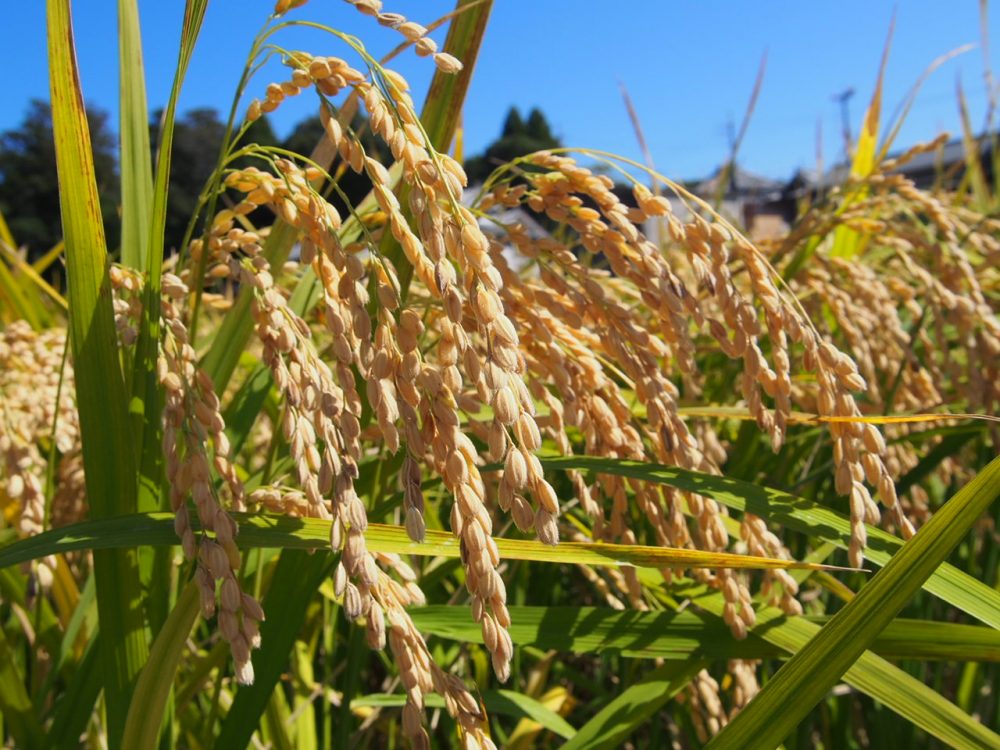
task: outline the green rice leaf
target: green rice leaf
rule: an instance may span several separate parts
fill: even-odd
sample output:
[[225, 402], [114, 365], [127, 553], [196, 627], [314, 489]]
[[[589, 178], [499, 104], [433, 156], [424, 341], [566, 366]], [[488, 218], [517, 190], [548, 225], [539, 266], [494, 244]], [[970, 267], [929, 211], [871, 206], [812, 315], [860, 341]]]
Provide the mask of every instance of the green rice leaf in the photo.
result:
[[[0, 251], [6, 258], [14, 272], [12, 279], [17, 282], [20, 292], [24, 293], [28, 299], [32, 317], [26, 318], [30, 324], [34, 318], [46, 326], [52, 326], [53, 318], [47, 306], [42, 302], [46, 297], [54, 302], [59, 310], [63, 312], [68, 312], [68, 303], [65, 298], [42, 277], [36, 269], [8, 245], [0, 240]], [[36, 287], [38, 294], [27, 296], [30, 287], [24, 284], [25, 280]], [[5, 274], [10, 274], [10, 270], [0, 261], [0, 278]], [[0, 291], [0, 296], [4, 295], [7, 290]], [[0, 283], [4, 283], [1, 278]]]
[[152, 205], [152, 172], [149, 130], [149, 113], [146, 96], [144, 66], [137, 0], [118, 0], [119, 31], [118, 36], [119, 50], [120, 110], [120, 162], [122, 207], [121, 263], [138, 272], [143, 272], [147, 266], [148, 230]]
[[320, 584], [331, 573], [335, 557], [329, 554], [310, 554], [304, 551], [286, 550], [282, 554], [274, 571], [272, 581], [262, 605], [268, 617], [260, 626], [261, 648], [252, 654], [255, 677], [254, 684], [237, 688], [233, 702], [224, 720], [216, 740], [216, 747], [247, 747], [282, 673], [287, 667], [289, 654], [305, 620], [307, 606]]
[[3, 304], [5, 314], [13, 313], [11, 320], [18, 318], [26, 320], [35, 330], [40, 329], [42, 324], [42, 308], [37, 302], [39, 298], [29, 296], [27, 291], [12, 272], [6, 261], [0, 258], [0, 300]]
[[53, 718], [45, 737], [45, 747], [57, 750], [68, 747], [76, 747], [82, 734], [94, 713], [96, 704], [102, 690], [101, 657], [101, 648], [95, 631], [95, 639], [88, 644], [83, 656], [66, 688], [58, 698], [53, 711]]
[[5, 721], [7, 730], [14, 739], [17, 746], [25, 748], [38, 748], [42, 746], [43, 732], [35, 712], [31, 699], [26, 690], [24, 676], [15, 660], [14, 655], [3, 628], [0, 628], [0, 710]]
[[[818, 564], [727, 553], [636, 545], [564, 542], [554, 546], [531, 540], [496, 539], [501, 558], [555, 563], [648, 568], [694, 567], [744, 569], [795, 569], [816, 570], [836, 568]], [[48, 531], [0, 548], [0, 568], [57, 553], [81, 549], [104, 550], [137, 545], [171, 545], [177, 543], [171, 513], [146, 513], [80, 523]], [[326, 549], [329, 544], [331, 521], [259, 514], [232, 513], [239, 527], [238, 544], [244, 548]], [[459, 541], [450, 533], [429, 530], [423, 542], [413, 542], [400, 525], [369, 524], [365, 536], [368, 549], [374, 552], [457, 558], [461, 556]], [[192, 518], [192, 528], [199, 529], [198, 524]]]
[[966, 170], [963, 180], [969, 187], [976, 206], [981, 211], [988, 212], [992, 210], [993, 202], [982, 163], [983, 143], [982, 139], [976, 137], [969, 113], [967, 100], [960, 82], [956, 86], [956, 94], [959, 106]]
[[[711, 741], [709, 748], [775, 748], [864, 653], [866, 649], [959, 542], [971, 526], [1000, 495], [1000, 458], [997, 458], [941, 508], [862, 590], [787, 663], [746, 708]], [[956, 725], [936, 725], [934, 733], [954, 747], [993, 748], [1000, 746], [1000, 737], [970, 719]], [[945, 700], [934, 693], [936, 700]]]
[[492, 0], [458, 0], [455, 11], [462, 10], [451, 22], [443, 50], [463, 62], [463, 68], [458, 74], [447, 74], [439, 70], [435, 72], [421, 115], [421, 122], [435, 149], [439, 151], [447, 151], [451, 144], [471, 81], [479, 51], [492, 7]]
[[[855, 145], [850, 172], [852, 178], [863, 179], [872, 174], [878, 162], [878, 144], [883, 84], [895, 21], [893, 19], [883, 52], [875, 87], [865, 115], [861, 132]], [[835, 229], [831, 256], [841, 258], [853, 258], [863, 249], [868, 237], [851, 228], [844, 226], [839, 226]], [[851, 190], [845, 198], [841, 210], [865, 199], [869, 193], [869, 188], [864, 185]]]
[[2, 211], [0, 211], [0, 240], [9, 246], [12, 247], [16, 246], [16, 242], [10, 230]]
[[[136, 511], [136, 459], [126, 407], [126, 392], [119, 362], [107, 267], [107, 254], [88, 127], [75, 56], [75, 48], [68, 0], [47, 0], [48, 50], [53, 121], [63, 229], [66, 248], [69, 294], [71, 302], [70, 325], [87, 490], [92, 518], [102, 518]], [[136, 550], [124, 549], [96, 552], [94, 562], [100, 624], [106, 647], [101, 648], [110, 748], [118, 748], [134, 681], [146, 659], [147, 649]]]
[[[990, 735], [977, 722], [930, 687], [884, 659], [866, 651], [843, 676], [844, 682], [872, 697], [931, 734], [955, 746], [963, 746], [955, 739], [970, 736], [979, 736], [984, 739]], [[757, 611], [757, 623], [752, 631], [770, 643], [779, 646], [789, 654], [796, 653], [821, 631], [820, 626], [804, 617], [788, 617], [774, 607], [767, 607]], [[725, 600], [715, 592], [707, 593], [703, 586], [693, 587], [690, 592], [698, 607], [721, 619]]]
[[527, 718], [538, 723], [544, 728], [565, 739], [570, 739], [575, 735], [576, 731], [569, 723], [558, 714], [530, 696], [510, 690], [498, 690], [484, 692], [483, 701], [488, 711], [506, 714], [511, 716]]
[[177, 668], [185, 645], [199, 612], [199, 592], [195, 582], [191, 581], [186, 585], [153, 643], [148, 660], [137, 682], [127, 717], [122, 744], [127, 748], [142, 748], [155, 746]]
[[[160, 391], [156, 375], [156, 363], [160, 332], [160, 282], [164, 252], [164, 238], [176, 108], [182, 86], [207, 7], [207, 0], [188, 0], [185, 6], [178, 62], [168, 103], [160, 124], [160, 140], [157, 146], [155, 181], [151, 187], [150, 202], [142, 215], [147, 219], [140, 229], [147, 234], [144, 244], [146, 280], [144, 290], [144, 301], [132, 379], [134, 385], [130, 410], [133, 415], [139, 457], [139, 510], [159, 509], [162, 477], [162, 453], [160, 435]], [[136, 18], [134, 33], [138, 34], [138, 22]], [[148, 153], [148, 133], [146, 147]]]
[[[577, 732], [565, 719], [533, 698], [510, 690], [488, 690], [481, 693], [482, 702], [488, 713], [513, 717], [518, 719], [526, 718], [536, 722], [546, 729], [565, 739], [572, 738]], [[370, 708], [395, 708], [405, 706], [407, 696], [398, 694], [374, 693], [352, 699], [350, 705], [351, 709]], [[436, 694], [425, 695], [425, 703], [430, 708], [445, 708], [444, 698]]]
[[[752, 634], [744, 640], [736, 640], [721, 619], [686, 610], [678, 612], [660, 611], [617, 610], [597, 607], [527, 606], [509, 606], [512, 623], [508, 630], [515, 644], [572, 653], [618, 654], [626, 657], [683, 660], [696, 656], [712, 660], [781, 658], [788, 654], [788, 649]], [[886, 659], [933, 659], [961, 661], [1000, 661], [1000, 632], [989, 628], [923, 620], [895, 620], [872, 643], [872, 651]], [[411, 609], [410, 615], [420, 631], [461, 642], [483, 643], [481, 627], [470, 618], [467, 605], [430, 605]], [[823, 626], [830, 617], [806, 617], [811, 626]]]
[[562, 746], [564, 750], [581, 750], [585, 748], [603, 748], [618, 747], [637, 728], [646, 722], [668, 701], [684, 688], [697, 673], [708, 664], [705, 660], [693, 659], [682, 662], [673, 662], [654, 670], [622, 691], [620, 695], [605, 706], [589, 721], [580, 727], [572, 739]]
[[[847, 550], [850, 538], [850, 522], [846, 517], [824, 506], [779, 490], [732, 478], [703, 474], [674, 467], [642, 462], [581, 456], [542, 458], [543, 467], [553, 470], [579, 469], [628, 477], [664, 484], [710, 497], [732, 510], [751, 513], [843, 548]], [[992, 627], [1000, 630], [1000, 593], [949, 564], [943, 562], [922, 585], [924, 589]], [[875, 527], [867, 526], [868, 544], [865, 554], [867, 560], [881, 566], [886, 564], [903, 545], [902, 540]]]
[[[931, 734], [950, 743], [956, 738], [978, 735], [985, 738], [989, 734], [974, 720], [930, 687], [879, 656], [866, 651], [844, 675], [845, 682], [875, 699]], [[775, 607], [765, 607], [756, 611], [757, 622], [751, 632], [790, 654], [796, 653], [820, 632], [820, 626], [804, 617], [788, 617]], [[721, 595], [701, 585], [692, 585], [687, 588], [681, 588], [681, 592], [690, 596], [696, 608], [721, 620], [725, 603]], [[649, 577], [648, 585], [661, 586], [661, 582]], [[673, 596], [679, 592], [672, 590]]]

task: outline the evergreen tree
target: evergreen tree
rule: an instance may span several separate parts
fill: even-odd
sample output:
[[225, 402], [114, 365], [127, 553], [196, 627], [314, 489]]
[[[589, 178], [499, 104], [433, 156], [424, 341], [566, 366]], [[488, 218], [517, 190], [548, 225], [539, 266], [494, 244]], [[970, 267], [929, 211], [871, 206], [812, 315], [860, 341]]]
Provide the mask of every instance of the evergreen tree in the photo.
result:
[[[62, 233], [51, 109], [46, 101], [33, 100], [20, 127], [0, 134], [0, 208], [16, 241], [29, 247], [29, 258], [38, 257], [59, 241]], [[95, 171], [106, 237], [110, 247], [116, 247], [120, 236], [119, 201], [119, 184], [116, 165], [117, 139], [108, 127], [107, 113], [88, 108], [87, 112], [93, 150]]]
[[560, 146], [560, 141], [551, 133], [551, 128], [544, 115], [538, 108], [533, 108], [529, 114], [527, 121], [523, 120], [517, 108], [512, 107], [505, 118], [500, 138], [493, 142], [482, 155], [468, 159], [464, 165], [471, 185], [483, 182], [499, 165], [533, 152]]
[[541, 111], [537, 108], [533, 108], [529, 115], [523, 130], [524, 134], [529, 138], [535, 141], [558, 145], [559, 142], [552, 133], [549, 124]]
[[[165, 235], [165, 246], [168, 252], [179, 250], [190, 219], [196, 209], [199, 196], [216, 165], [225, 135], [225, 126], [216, 110], [211, 108], [199, 108], [186, 112], [175, 124]], [[239, 145], [254, 143], [264, 146], [278, 146], [278, 140], [269, 121], [264, 116], [253, 123], [244, 135]], [[235, 168], [251, 166], [266, 168], [265, 163], [258, 158], [242, 157], [229, 165]], [[156, 112], [151, 123], [151, 142], [156, 149], [161, 112]]]
[[511, 107], [505, 119], [500, 138], [513, 137], [524, 131], [525, 126], [517, 107]]

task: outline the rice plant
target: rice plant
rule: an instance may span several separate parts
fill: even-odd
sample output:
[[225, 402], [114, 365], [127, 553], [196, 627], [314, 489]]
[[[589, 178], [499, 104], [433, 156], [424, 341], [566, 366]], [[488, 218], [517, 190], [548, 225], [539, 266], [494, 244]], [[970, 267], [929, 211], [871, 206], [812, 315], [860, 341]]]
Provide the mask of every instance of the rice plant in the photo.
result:
[[[756, 243], [711, 205], [652, 168], [594, 149], [549, 149], [498, 166], [473, 200], [452, 144], [492, 2], [459, 0], [440, 48], [432, 29], [369, 0], [348, 0], [378, 34], [397, 34], [402, 48], [437, 69], [422, 106], [390, 60], [375, 60], [361, 39], [324, 24], [320, 4], [279, 0], [254, 41], [231, 104], [225, 143], [177, 253], [163, 242], [176, 105], [205, 10], [205, 0], [187, 0], [174, 85], [151, 160], [136, 2], [120, 0], [122, 237], [104, 237], [67, 0], [47, 0], [50, 74], [64, 240], [67, 289], [52, 288], [0, 224], [0, 503], [0, 709], [8, 747], [765, 747], [997, 747], [1000, 604], [994, 500], [1000, 491], [996, 414], [1000, 398], [1000, 235], [994, 186], [973, 156], [957, 189], [921, 190], [898, 168], [942, 145], [936, 140], [890, 158], [877, 88], [844, 183], [812, 196], [785, 237]], [[326, 135], [308, 155], [260, 145], [245, 137], [254, 121], [298, 95], [312, 99]], [[302, 26], [324, 35], [323, 53], [285, 49], [282, 33]], [[352, 203], [340, 185], [349, 171], [371, 183], [367, 197]], [[282, 79], [262, 80], [263, 64], [280, 60]], [[536, 217], [541, 235], [509, 215]]]

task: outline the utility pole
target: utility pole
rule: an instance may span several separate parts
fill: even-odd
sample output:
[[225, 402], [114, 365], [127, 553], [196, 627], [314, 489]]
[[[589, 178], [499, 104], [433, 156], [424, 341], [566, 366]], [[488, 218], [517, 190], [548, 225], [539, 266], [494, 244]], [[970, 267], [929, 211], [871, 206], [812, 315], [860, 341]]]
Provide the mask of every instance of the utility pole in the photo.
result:
[[854, 87], [850, 87], [832, 96], [832, 100], [839, 103], [841, 114], [842, 134], [844, 142], [844, 151], [847, 158], [850, 159], [852, 148], [852, 140], [850, 127], [849, 104], [849, 100], [855, 93]]

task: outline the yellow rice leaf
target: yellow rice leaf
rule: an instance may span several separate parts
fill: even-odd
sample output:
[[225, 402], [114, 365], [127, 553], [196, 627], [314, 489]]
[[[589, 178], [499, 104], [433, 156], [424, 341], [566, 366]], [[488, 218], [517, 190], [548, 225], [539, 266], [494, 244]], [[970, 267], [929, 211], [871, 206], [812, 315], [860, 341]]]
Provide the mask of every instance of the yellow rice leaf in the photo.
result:
[[[862, 129], [856, 144], [850, 172], [852, 178], [863, 179], [871, 175], [877, 164], [878, 140], [881, 111], [882, 90], [886, 65], [891, 44], [894, 22], [893, 18], [883, 52], [875, 87], [864, 118]], [[842, 258], [852, 258], [859, 254], [867, 242], [868, 234], [864, 234], [845, 226], [839, 226], [835, 231], [831, 256]], [[867, 198], [869, 191], [865, 185], [851, 192], [845, 199], [842, 209]]]
[[[1000, 416], [971, 413], [922, 413], [902, 415], [825, 416], [798, 411], [791, 411], [788, 416], [788, 423], [807, 423], [814, 424], [837, 423], [888, 424], [917, 423], [927, 423], [954, 420], [977, 420], [995, 422], [1000, 422]], [[699, 418], [733, 419], [752, 421], [756, 417], [743, 407], [720, 407], [683, 407], [678, 410], [682, 417]]]

